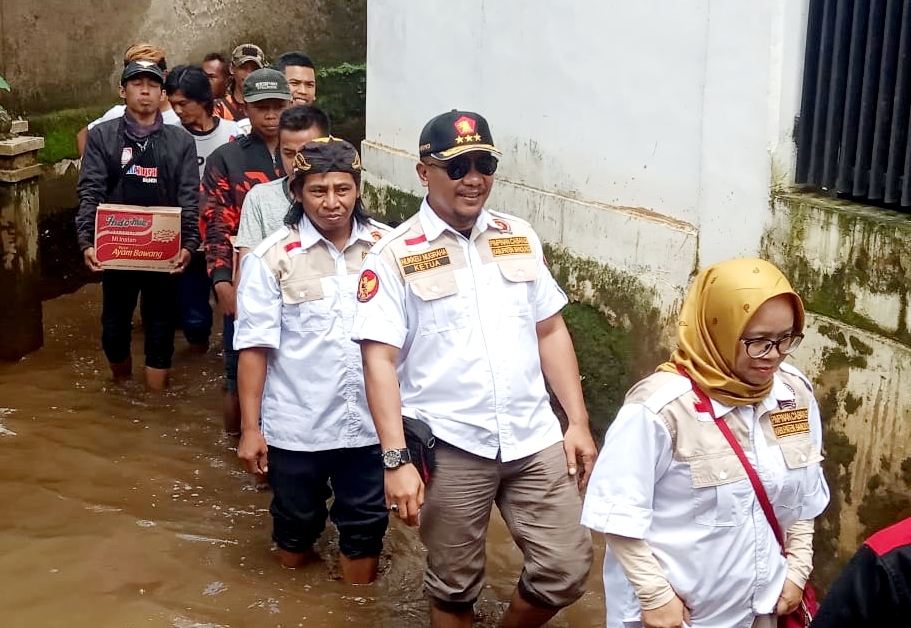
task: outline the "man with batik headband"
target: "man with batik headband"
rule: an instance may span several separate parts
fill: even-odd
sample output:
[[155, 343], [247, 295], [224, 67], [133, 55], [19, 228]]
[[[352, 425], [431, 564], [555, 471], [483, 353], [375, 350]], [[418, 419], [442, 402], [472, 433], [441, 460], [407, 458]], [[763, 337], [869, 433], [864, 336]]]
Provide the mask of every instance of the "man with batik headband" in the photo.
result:
[[[431, 624], [434, 628], [467, 627], [473, 622], [473, 606], [484, 586], [486, 532], [494, 501], [525, 557], [524, 568], [501, 625], [507, 628], [538, 627], [583, 594], [593, 555], [590, 534], [579, 525], [583, 491], [596, 456], [583, 399], [573, 345], [560, 313], [567, 300], [545, 265], [540, 242], [528, 222], [485, 209], [499, 158], [486, 120], [476, 113], [454, 110], [431, 119], [420, 135], [417, 174], [428, 192], [418, 213], [378, 243], [366, 257], [361, 277], [353, 339], [361, 343], [368, 399], [382, 447], [387, 506], [408, 524], [417, 525], [429, 553], [423, 587], [431, 602]], [[426, 486], [414, 463], [404, 435], [403, 416], [425, 422], [436, 436], [435, 470]], [[545, 376], [569, 419], [565, 435], [550, 405]]]
[[361, 170], [359, 154], [349, 143], [331, 136], [308, 142], [295, 158], [289, 186], [295, 201], [286, 218], [286, 225], [245, 256], [237, 298], [235, 346], [240, 352], [239, 371], [242, 429], [238, 453], [250, 473], [267, 477], [272, 489], [273, 536], [282, 566], [299, 568], [314, 557], [312, 547], [324, 529], [327, 513], [326, 500], [335, 494], [328, 515], [338, 529], [342, 577], [346, 582], [360, 584], [374, 581], [388, 519], [383, 492], [383, 473], [377, 436], [366, 401], [359, 347], [350, 340], [360, 264], [370, 248], [389, 228], [366, 217], [359, 194]]

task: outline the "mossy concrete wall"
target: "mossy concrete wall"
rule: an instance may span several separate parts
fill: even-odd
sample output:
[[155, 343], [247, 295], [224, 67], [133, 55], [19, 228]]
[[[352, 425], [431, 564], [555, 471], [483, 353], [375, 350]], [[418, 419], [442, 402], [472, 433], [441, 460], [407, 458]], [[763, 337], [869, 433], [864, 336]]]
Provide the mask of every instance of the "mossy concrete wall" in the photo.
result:
[[805, 194], [781, 194], [771, 204], [768, 227], [762, 240], [762, 255], [782, 268], [811, 312], [805, 343], [792, 358], [814, 381], [824, 423], [825, 471], [832, 490], [832, 503], [820, 521], [817, 537], [817, 578], [827, 583], [867, 535], [911, 514], [911, 368], [908, 297], [911, 286], [911, 221], [907, 216], [877, 208]]
[[75, 3], [62, 0], [3, 0], [0, 10], [0, 72], [14, 88], [11, 94], [4, 96], [4, 103], [15, 111], [33, 114], [109, 103], [115, 100], [124, 49], [136, 42], [153, 42], [165, 48], [169, 64], [200, 62], [205, 53], [216, 50], [228, 55], [235, 45], [246, 42], [259, 43], [269, 59], [286, 50], [305, 50], [319, 66], [335, 65], [343, 61], [362, 62], [366, 59], [366, 0], [268, 0], [262, 3], [239, 0], [202, 0], [194, 2], [183, 0], [83, 0]]

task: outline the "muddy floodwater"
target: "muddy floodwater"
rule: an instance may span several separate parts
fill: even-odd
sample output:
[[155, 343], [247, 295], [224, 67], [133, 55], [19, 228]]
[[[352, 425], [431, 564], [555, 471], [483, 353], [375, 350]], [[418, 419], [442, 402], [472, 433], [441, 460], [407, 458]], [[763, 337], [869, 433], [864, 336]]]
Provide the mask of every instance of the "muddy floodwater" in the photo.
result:
[[[428, 625], [426, 603], [419, 590], [425, 554], [414, 530], [393, 522], [386, 538], [380, 578], [373, 586], [345, 586], [338, 580], [336, 534], [327, 530], [318, 544], [323, 561], [301, 570], [284, 570], [276, 564], [270, 542], [269, 491], [259, 490], [241, 468], [232, 444], [221, 432], [220, 352], [192, 356], [178, 333], [172, 390], [162, 395], [144, 392], [138, 366], [131, 386], [112, 387], [100, 343], [100, 285], [94, 284], [44, 303], [45, 347], [16, 364], [0, 364], [0, 624], [4, 628], [96, 627], [101, 628], [269, 628], [362, 626], [397, 628]], [[477, 607], [480, 626], [495, 626], [521, 568], [521, 556], [499, 518], [494, 518], [489, 536], [487, 587]], [[555, 627], [598, 627], [604, 625], [600, 570], [604, 544], [596, 538], [597, 551], [587, 595], [548, 624]], [[134, 333], [133, 356], [142, 365], [141, 331]]]

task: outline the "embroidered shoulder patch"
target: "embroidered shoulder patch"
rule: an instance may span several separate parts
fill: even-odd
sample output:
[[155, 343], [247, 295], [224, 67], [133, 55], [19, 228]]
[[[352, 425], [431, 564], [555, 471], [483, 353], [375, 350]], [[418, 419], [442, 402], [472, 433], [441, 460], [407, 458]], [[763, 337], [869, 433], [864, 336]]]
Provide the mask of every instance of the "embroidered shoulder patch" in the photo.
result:
[[357, 291], [357, 298], [359, 302], [364, 303], [368, 302], [377, 294], [379, 287], [379, 279], [375, 272], [369, 269], [365, 269], [360, 275]]

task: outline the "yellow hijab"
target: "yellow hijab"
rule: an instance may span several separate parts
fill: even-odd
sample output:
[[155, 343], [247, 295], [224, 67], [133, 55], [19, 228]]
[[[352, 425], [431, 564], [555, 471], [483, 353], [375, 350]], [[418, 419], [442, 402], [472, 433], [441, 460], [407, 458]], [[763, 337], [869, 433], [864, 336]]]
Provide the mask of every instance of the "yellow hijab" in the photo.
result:
[[795, 317], [795, 333], [803, 330], [805, 314], [801, 300], [779, 269], [768, 262], [758, 259], [734, 259], [711, 266], [701, 271], [695, 279], [681, 308], [678, 331], [678, 347], [668, 362], [661, 364], [657, 370], [677, 372], [677, 365], [683, 366], [699, 387], [711, 398], [730, 406], [750, 405], [763, 399], [771, 392], [772, 381], [760, 386], [752, 385], [739, 379], [732, 371], [742, 333], [750, 318], [763, 303], [774, 297], [787, 294], [793, 298]]

